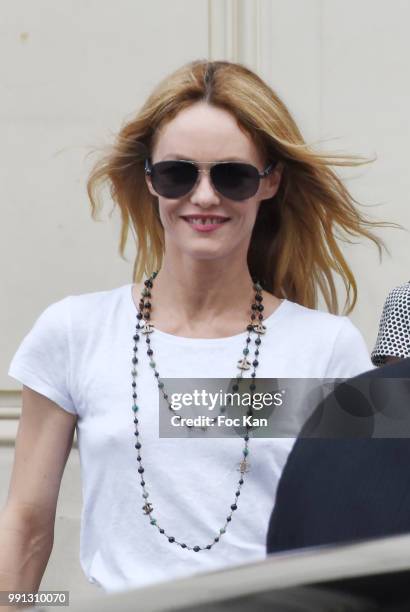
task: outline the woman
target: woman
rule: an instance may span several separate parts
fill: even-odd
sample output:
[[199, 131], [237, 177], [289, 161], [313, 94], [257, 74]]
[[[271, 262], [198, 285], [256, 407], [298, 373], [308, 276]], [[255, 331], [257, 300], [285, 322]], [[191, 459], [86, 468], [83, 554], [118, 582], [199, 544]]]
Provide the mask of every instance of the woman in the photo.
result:
[[375, 347], [371, 355], [371, 359], [374, 365], [381, 366], [387, 363], [399, 361], [410, 356], [410, 281], [395, 288], [390, 292], [385, 301], [381, 318]]
[[[358, 163], [315, 153], [307, 146], [282, 101], [260, 78], [241, 65], [225, 62], [196, 61], [181, 68], [158, 85], [136, 117], [123, 127], [112, 149], [94, 168], [87, 185], [95, 218], [97, 214], [99, 189], [107, 181], [122, 215], [120, 252], [124, 249], [130, 224], [137, 232], [138, 248], [133, 277], [135, 282], [113, 290], [67, 297], [45, 309], [14, 357], [8, 373], [23, 383], [23, 414], [16, 452], [16, 466], [2, 525], [11, 520], [9, 507], [30, 518], [31, 533], [41, 533], [45, 543], [40, 562], [30, 578], [16, 570], [15, 583], [38, 585], [47, 558], [60, 479], [72, 437], [73, 426], [77, 428], [84, 486], [80, 560], [87, 578], [110, 592], [265, 557], [266, 531], [278, 480], [294, 439], [231, 439], [175, 440], [158, 438], [158, 394], [164, 378], [179, 377], [290, 377], [350, 377], [372, 366], [361, 335], [347, 317], [313, 310], [320, 291], [332, 313], [338, 312], [333, 270], [339, 273], [346, 286], [348, 312], [355, 306], [356, 286], [354, 278], [334, 239], [335, 228], [380, 243], [330, 166]], [[31, 491], [24, 491], [21, 472], [27, 446], [34, 447], [35, 409], [41, 398], [48, 398], [48, 417], [57, 421], [51, 443], [36, 440], [35, 470], [30, 461]], [[46, 508], [47, 520], [38, 520], [35, 507]], [[31, 502], [32, 511], [23, 513], [21, 499]], [[46, 475], [39, 484], [38, 470]]]

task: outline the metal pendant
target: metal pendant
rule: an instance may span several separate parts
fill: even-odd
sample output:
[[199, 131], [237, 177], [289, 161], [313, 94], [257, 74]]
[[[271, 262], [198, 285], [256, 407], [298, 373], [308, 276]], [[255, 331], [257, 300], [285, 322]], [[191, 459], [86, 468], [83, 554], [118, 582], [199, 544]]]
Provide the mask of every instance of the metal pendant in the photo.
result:
[[242, 370], [246, 370], [250, 369], [251, 365], [251, 364], [245, 357], [238, 361], [238, 363], [237, 367]]
[[250, 465], [245, 459], [240, 462], [238, 470], [241, 474], [244, 474], [250, 471]]
[[264, 325], [260, 323], [257, 323], [253, 325], [253, 331], [259, 334], [263, 334], [266, 332], [266, 328]]
[[142, 329], [141, 333], [144, 334], [149, 334], [153, 332], [154, 330], [154, 326], [152, 323], [146, 322], [145, 322], [144, 326]]

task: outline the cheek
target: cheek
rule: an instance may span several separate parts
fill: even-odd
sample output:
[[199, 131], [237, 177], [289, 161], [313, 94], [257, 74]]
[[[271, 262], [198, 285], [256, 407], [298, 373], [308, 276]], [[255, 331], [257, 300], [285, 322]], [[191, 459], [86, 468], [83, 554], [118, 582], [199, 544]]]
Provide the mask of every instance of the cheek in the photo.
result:
[[164, 200], [163, 198], [159, 198], [158, 207], [159, 215], [163, 225], [168, 227], [177, 221], [179, 221], [179, 217], [180, 203], [174, 200]]
[[238, 220], [240, 220], [241, 224], [248, 229], [252, 229], [255, 223], [260, 204], [260, 203], [252, 199], [251, 199], [236, 205], [237, 215]]

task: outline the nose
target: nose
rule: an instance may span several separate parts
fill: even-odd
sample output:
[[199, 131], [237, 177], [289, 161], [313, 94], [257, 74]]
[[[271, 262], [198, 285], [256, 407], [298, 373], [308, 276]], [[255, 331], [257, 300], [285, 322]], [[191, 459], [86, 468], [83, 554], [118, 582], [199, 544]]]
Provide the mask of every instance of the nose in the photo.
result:
[[199, 205], [202, 207], [207, 207], [219, 204], [220, 200], [219, 194], [213, 187], [208, 169], [200, 169], [197, 182], [191, 193], [190, 199], [193, 204]]

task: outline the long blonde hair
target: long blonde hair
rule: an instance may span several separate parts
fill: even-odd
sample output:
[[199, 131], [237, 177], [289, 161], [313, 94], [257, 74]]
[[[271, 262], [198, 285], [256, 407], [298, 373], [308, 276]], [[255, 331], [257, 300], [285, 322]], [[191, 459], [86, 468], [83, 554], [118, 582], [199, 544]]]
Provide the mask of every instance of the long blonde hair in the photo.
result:
[[320, 291], [330, 312], [338, 313], [338, 303], [334, 275], [341, 277], [346, 291], [345, 312], [350, 313], [357, 301], [357, 287], [355, 279], [337, 243], [336, 235], [347, 241], [353, 237], [365, 237], [373, 242], [381, 253], [384, 243], [371, 232], [372, 227], [390, 225], [382, 222], [369, 221], [358, 209], [356, 202], [331, 166], [355, 166], [365, 163], [357, 157], [318, 153], [305, 143], [297, 126], [284, 104], [272, 89], [252, 71], [240, 64], [223, 61], [198, 60], [185, 65], [163, 80], [154, 90], [136, 116], [123, 126], [110, 149], [94, 166], [87, 183], [93, 218], [97, 220], [97, 212], [101, 205], [100, 191], [103, 184], [109, 183], [112, 200], [120, 209], [122, 222], [119, 251], [123, 258], [131, 222], [136, 235], [138, 246], [133, 273], [134, 283], [160, 268], [164, 252], [164, 231], [159, 217], [157, 199], [151, 195], [146, 185], [144, 173], [144, 157], [153, 149], [159, 128], [185, 108], [200, 101], [228, 110], [249, 135], [266, 159], [278, 159], [284, 164], [280, 186], [275, 198], [261, 202], [251, 239], [247, 259], [252, 280], [259, 280], [266, 291], [311, 308], [316, 308]]

